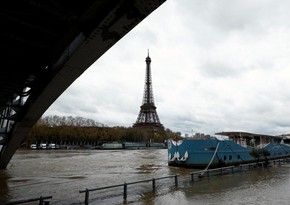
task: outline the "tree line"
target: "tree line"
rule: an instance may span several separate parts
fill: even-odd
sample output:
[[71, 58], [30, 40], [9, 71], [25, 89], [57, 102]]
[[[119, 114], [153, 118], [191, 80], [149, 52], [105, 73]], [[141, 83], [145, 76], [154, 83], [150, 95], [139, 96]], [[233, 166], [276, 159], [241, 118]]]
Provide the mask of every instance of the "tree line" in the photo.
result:
[[70, 144], [95, 144], [106, 141], [117, 141], [122, 142], [126, 141], [135, 142], [144, 142], [150, 140], [156, 142], [164, 142], [165, 139], [179, 137], [181, 133], [172, 131], [168, 128], [164, 130], [143, 129], [130, 127], [119, 127], [121, 126], [110, 127], [103, 124], [95, 121], [91, 119], [87, 119], [82, 117], [62, 116], [47, 116], [40, 118], [31, 130], [28, 135], [23, 145], [28, 146], [31, 144], [40, 143], [45, 142], [43, 143]]

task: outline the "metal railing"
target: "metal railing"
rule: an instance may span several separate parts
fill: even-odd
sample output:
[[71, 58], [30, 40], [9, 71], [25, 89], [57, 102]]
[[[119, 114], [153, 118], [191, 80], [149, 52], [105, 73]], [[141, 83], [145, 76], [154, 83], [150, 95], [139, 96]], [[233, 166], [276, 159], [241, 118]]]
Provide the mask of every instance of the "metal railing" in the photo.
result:
[[223, 175], [227, 173], [231, 173], [232, 174], [236, 171], [243, 171], [245, 166], [246, 167], [248, 171], [249, 170], [258, 166], [259, 167], [263, 167], [267, 166], [266, 163], [268, 164], [268, 165], [272, 163], [274, 165], [279, 165], [290, 162], [289, 159], [279, 159], [275, 160], [268, 160], [267, 162], [263, 161], [250, 163], [245, 164], [241, 164], [237, 166], [230, 166], [217, 168], [204, 170], [192, 172], [190, 173], [191, 177], [191, 181], [194, 182], [196, 177], [194, 176], [198, 176], [198, 178], [201, 178], [205, 176], [208, 178], [213, 175]]
[[153, 191], [156, 191], [156, 181], [158, 180], [170, 178], [174, 178], [176, 188], [178, 185], [178, 176], [181, 176], [178, 174], [175, 175], [172, 175], [155, 178], [143, 180], [131, 182], [124, 182], [123, 184], [119, 184], [115, 185], [101, 187], [89, 189], [81, 190], [80, 189], [79, 193], [85, 193], [85, 205], [88, 205], [89, 203], [89, 192], [100, 190], [108, 189], [118, 187], [123, 187], [123, 198], [125, 202], [127, 200], [128, 190], [128, 185], [138, 184], [141, 183], [152, 182], [152, 187]]
[[205, 176], [209, 178], [211, 173], [219, 173], [221, 175], [225, 174], [225, 173], [230, 171], [233, 175], [235, 166], [227, 166], [229, 167], [224, 167], [212, 169], [210, 169], [199, 171], [192, 172], [190, 173], [191, 177], [191, 181], [193, 182], [195, 178], [195, 176], [198, 176], [200, 178]]
[[26, 203], [31, 202], [39, 201], [39, 205], [49, 205], [50, 201], [47, 201], [47, 199], [52, 199], [52, 196], [44, 196], [46, 197], [40, 196], [39, 198], [23, 199], [25, 200], [12, 201], [5, 203], [1, 203], [0, 205], [11, 205], [22, 204]]

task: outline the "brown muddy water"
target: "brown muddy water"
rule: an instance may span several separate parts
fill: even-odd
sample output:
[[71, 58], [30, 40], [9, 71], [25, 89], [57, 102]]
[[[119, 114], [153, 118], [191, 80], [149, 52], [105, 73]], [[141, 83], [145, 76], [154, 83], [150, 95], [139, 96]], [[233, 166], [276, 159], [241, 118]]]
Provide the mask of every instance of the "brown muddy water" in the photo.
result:
[[135, 181], [176, 174], [180, 174], [178, 187], [174, 187], [174, 179], [164, 179], [156, 182], [156, 191], [152, 193], [152, 183], [147, 183], [128, 185], [128, 196], [127, 201], [123, 203], [123, 187], [91, 192], [89, 204], [120, 204], [161, 205], [190, 204], [203, 205], [224, 204], [228, 205], [245, 204], [250, 205], [279, 204], [286, 205], [290, 204], [290, 165], [285, 165], [266, 168], [260, 168], [244, 172], [213, 177], [191, 183], [189, 173], [196, 170], [167, 166], [167, 149], [153, 149], [151, 150], [17, 150], [6, 170], [0, 170], [0, 203], [42, 196], [53, 196], [50, 205], [84, 204], [84, 194], [78, 192], [81, 190]]

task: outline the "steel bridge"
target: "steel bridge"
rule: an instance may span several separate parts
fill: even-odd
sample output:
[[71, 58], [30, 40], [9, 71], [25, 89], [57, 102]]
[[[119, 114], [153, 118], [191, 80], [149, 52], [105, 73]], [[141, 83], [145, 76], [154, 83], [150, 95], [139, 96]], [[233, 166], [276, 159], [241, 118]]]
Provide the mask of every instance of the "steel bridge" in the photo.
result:
[[1, 67], [0, 74], [0, 168], [6, 168], [13, 155], [26, 137], [29, 131], [41, 116], [60, 95], [91, 65], [110, 48], [147, 16], [161, 5], [166, 0], [46, 0], [5, 0], [0, 3], [0, 23], [1, 27], [0, 38]]

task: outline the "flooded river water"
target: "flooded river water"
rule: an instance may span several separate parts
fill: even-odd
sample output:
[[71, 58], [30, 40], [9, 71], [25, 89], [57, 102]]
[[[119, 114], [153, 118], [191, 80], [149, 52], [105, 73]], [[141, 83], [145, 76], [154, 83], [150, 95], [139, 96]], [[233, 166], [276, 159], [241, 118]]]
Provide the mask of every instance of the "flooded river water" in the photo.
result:
[[265, 169], [261, 168], [245, 172], [213, 177], [208, 180], [205, 179], [191, 183], [189, 173], [195, 170], [190, 169], [171, 167], [167, 167], [167, 150], [163, 149], [154, 149], [152, 150], [17, 150], [6, 170], [0, 170], [0, 203], [15, 200], [34, 198], [41, 196], [53, 196], [50, 205], [56, 204], [60, 205], [71, 204], [84, 204], [84, 199], [85, 195], [78, 192], [87, 188], [93, 188], [158, 177], [176, 174], [180, 174], [178, 187], [174, 187], [174, 179], [166, 179], [155, 182], [157, 187], [156, 192], [152, 192], [152, 183], [147, 183], [137, 184], [128, 186], [128, 195], [127, 202], [123, 202], [123, 187], [93, 192], [90, 193], [90, 204], [144, 204], [157, 205], [194, 204], [198, 205], [205, 204], [245, 204], [249, 205], [268, 204], [290, 204], [290, 165], [285, 165], [268, 168]]

